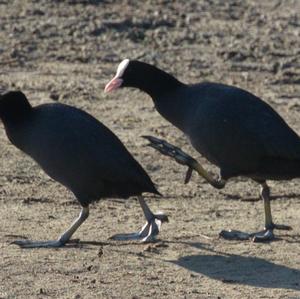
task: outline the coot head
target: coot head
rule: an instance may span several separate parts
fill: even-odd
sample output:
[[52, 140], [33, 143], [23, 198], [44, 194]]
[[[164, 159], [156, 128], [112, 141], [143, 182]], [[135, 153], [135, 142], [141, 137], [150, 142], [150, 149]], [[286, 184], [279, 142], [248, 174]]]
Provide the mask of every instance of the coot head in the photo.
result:
[[0, 118], [4, 121], [15, 121], [24, 117], [30, 112], [32, 108], [25, 95], [20, 91], [10, 91], [0, 96]]
[[121, 87], [130, 87], [137, 88], [147, 93], [152, 97], [155, 97], [159, 95], [169, 91], [175, 88], [182, 86], [183, 84], [170, 74], [167, 73], [153, 65], [143, 62], [137, 60], [133, 60], [125, 59], [119, 65], [116, 73], [112, 80], [107, 83], [105, 87], [105, 92], [107, 93], [115, 90]]
[[146, 64], [135, 60], [124, 59], [119, 65], [117, 69], [117, 71], [114, 77], [105, 87], [105, 92], [110, 92], [115, 90], [121, 87], [139, 87], [139, 85], [143, 83], [143, 81], [148, 74], [147, 73], [142, 76], [141, 75], [145, 72]]

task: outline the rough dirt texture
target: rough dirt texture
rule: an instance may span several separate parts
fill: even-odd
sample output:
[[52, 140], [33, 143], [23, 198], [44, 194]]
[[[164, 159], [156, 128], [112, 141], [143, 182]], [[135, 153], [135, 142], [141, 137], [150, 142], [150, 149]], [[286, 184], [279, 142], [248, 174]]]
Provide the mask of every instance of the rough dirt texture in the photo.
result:
[[163, 226], [159, 242], [153, 245], [118, 243], [107, 239], [113, 234], [137, 229], [145, 222], [136, 199], [126, 201], [104, 200], [92, 205], [90, 217], [75, 235], [81, 241], [61, 249], [45, 249], [23, 250], [9, 243], [17, 238], [54, 239], [74, 220], [80, 209], [71, 193], [45, 175], [35, 163], [9, 143], [2, 127], [0, 133], [0, 298], [273, 298], [300, 298], [300, 181], [270, 182], [273, 198], [272, 209], [275, 222], [291, 225], [295, 230], [287, 232], [277, 232], [277, 241], [266, 244], [222, 240], [218, 238], [219, 230], [232, 228], [253, 231], [261, 229], [264, 223], [263, 204], [258, 199], [258, 185], [248, 180], [239, 178], [231, 180], [223, 191], [215, 190], [195, 174], [188, 185], [183, 184], [185, 169], [146, 146], [140, 135], [150, 134], [167, 139], [200, 159], [210, 171], [217, 173], [217, 169], [208, 163], [193, 150], [184, 136], [158, 115], [149, 97], [136, 90], [121, 90], [106, 97], [103, 92], [104, 85], [113, 75], [119, 62], [125, 58], [136, 58], [155, 64], [172, 73], [185, 82], [193, 83], [208, 80], [240, 86], [261, 97], [275, 108], [299, 134], [300, 132], [300, 0], [196, 0], [94, 1], [90, 0], [46, 1], [0, 1], [0, 89], [22, 89], [34, 105], [54, 101], [70, 104], [85, 109], [113, 130], [146, 169], [157, 184], [164, 197], [146, 197], [153, 211], [162, 210], [170, 215], [170, 223]]

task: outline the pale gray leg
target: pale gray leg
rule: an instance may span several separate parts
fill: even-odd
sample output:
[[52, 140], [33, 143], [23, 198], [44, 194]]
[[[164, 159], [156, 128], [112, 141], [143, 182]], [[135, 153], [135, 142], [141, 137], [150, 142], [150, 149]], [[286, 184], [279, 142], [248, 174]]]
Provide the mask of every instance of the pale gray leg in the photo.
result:
[[111, 239], [123, 241], [133, 240], [137, 240], [143, 242], [151, 242], [155, 240], [155, 238], [159, 233], [161, 226], [162, 222], [168, 222], [168, 217], [162, 213], [153, 214], [149, 207], [142, 196], [139, 196], [138, 199], [141, 207], [143, 211], [145, 217], [147, 221], [140, 231], [135, 233], [119, 234], [112, 236]]
[[88, 218], [89, 214], [89, 207], [82, 207], [81, 211], [78, 218], [74, 221], [70, 227], [57, 239], [59, 240], [41, 241], [21, 240], [17, 240], [11, 243], [18, 245], [23, 248], [55, 248], [64, 246], [70, 239], [71, 237], [83, 222]]

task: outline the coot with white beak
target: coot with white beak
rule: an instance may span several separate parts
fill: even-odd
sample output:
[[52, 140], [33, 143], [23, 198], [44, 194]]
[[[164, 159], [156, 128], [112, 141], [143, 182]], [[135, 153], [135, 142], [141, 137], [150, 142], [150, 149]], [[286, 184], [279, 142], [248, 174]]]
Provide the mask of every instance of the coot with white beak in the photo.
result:
[[239, 176], [249, 177], [261, 185], [260, 195], [264, 201], [265, 217], [265, 227], [263, 231], [251, 234], [245, 234], [238, 231], [222, 232], [222, 237], [240, 239], [250, 238], [256, 241], [262, 241], [274, 239], [273, 229], [291, 229], [287, 226], [273, 224], [270, 205], [269, 190], [266, 180], [287, 180], [300, 177], [300, 138], [269, 105], [256, 96], [242, 89], [222, 84], [205, 82], [200, 84], [188, 85], [181, 82], [173, 76], [154, 66], [140, 61], [124, 59], [120, 64], [115, 76], [105, 87], [105, 92], [110, 92], [120, 87], [135, 87], [145, 92], [151, 97], [158, 112], [166, 119], [186, 134], [194, 148], [211, 162], [220, 168], [220, 176], [217, 180], [210, 174], [193, 158], [167, 142], [153, 137], [148, 138], [153, 146], [163, 153], [176, 159], [179, 163], [188, 165], [189, 169], [186, 181], [188, 181], [191, 174], [191, 169], [195, 170], [216, 188], [223, 188], [229, 178]]

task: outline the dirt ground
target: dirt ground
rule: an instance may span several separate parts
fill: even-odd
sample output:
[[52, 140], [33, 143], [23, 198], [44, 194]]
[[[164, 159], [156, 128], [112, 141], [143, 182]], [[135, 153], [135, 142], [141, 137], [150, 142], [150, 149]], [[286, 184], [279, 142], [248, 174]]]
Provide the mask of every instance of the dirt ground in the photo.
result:
[[212, 173], [219, 171], [194, 152], [183, 134], [166, 122], [154, 109], [150, 97], [136, 90], [121, 90], [108, 96], [103, 93], [104, 85], [113, 75], [119, 62], [125, 58], [138, 59], [155, 64], [172, 73], [185, 82], [194, 83], [207, 80], [240, 86], [261, 97], [275, 108], [300, 135], [300, 0], [172, 0], [132, 0], [1, 1], [0, 7], [0, 89], [22, 89], [34, 105], [54, 101], [70, 104], [88, 111], [114, 131], [156, 182], [163, 197], [147, 196], [146, 200], [154, 211], [162, 210], [170, 216], [170, 223], [163, 225], [158, 242], [151, 245], [115, 242], [108, 239], [114, 233], [137, 230], [144, 222], [140, 208], [134, 197], [126, 201], [107, 199], [92, 205], [90, 216], [75, 235], [81, 241], [59, 249], [41, 249], [23, 250], [9, 243], [18, 238], [55, 239], [73, 220], [79, 213], [79, 206], [69, 191], [46, 176], [36, 164], [8, 142], [2, 124], [0, 132], [0, 298], [131, 298], [300, 298], [300, 181], [270, 182], [272, 189], [272, 212], [276, 222], [292, 225], [293, 231], [277, 231], [277, 241], [265, 244], [222, 240], [217, 237], [220, 230], [232, 228], [253, 231], [261, 229], [264, 223], [263, 204], [258, 199], [259, 188], [256, 184], [243, 178], [232, 179], [222, 191], [215, 190], [195, 174], [188, 185], [183, 184], [185, 168], [145, 146], [146, 142], [139, 136], [147, 134], [165, 138], [197, 157]]

